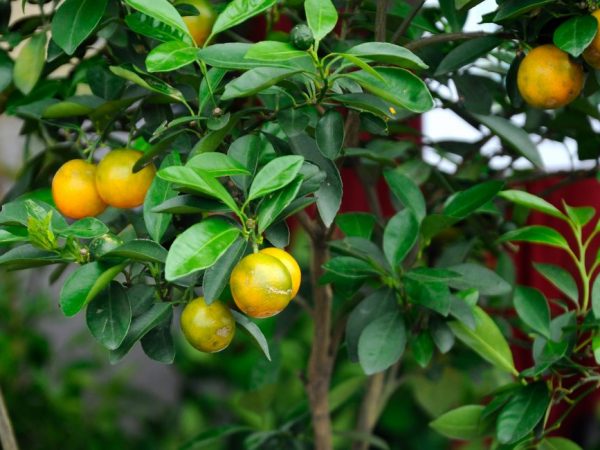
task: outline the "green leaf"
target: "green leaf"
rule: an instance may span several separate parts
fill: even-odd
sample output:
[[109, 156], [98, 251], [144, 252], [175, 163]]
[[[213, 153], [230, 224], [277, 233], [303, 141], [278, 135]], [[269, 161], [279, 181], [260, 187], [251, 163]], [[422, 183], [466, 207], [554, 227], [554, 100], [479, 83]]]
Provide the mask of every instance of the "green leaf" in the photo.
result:
[[462, 219], [475, 212], [494, 198], [504, 185], [504, 181], [489, 181], [474, 186], [464, 191], [459, 192], [453, 196], [449, 202], [445, 205], [443, 213], [447, 216]]
[[210, 429], [199, 434], [193, 438], [180, 448], [179, 450], [197, 450], [219, 442], [232, 435], [242, 433], [247, 433], [253, 431], [254, 429], [247, 426], [233, 425], [226, 425], [222, 426], [212, 427]]
[[565, 21], [555, 29], [553, 36], [553, 42], [559, 48], [575, 57], [579, 57], [584, 51], [593, 41], [598, 29], [598, 23], [595, 17], [588, 15], [577, 16]]
[[471, 440], [482, 436], [484, 432], [483, 427], [482, 415], [485, 407], [481, 405], [465, 405], [447, 412], [443, 414], [430, 423], [429, 426], [442, 435], [450, 439]]
[[171, 27], [180, 31], [183, 35], [186, 42], [191, 43], [192, 41], [187, 26], [174, 6], [166, 0], [124, 0], [126, 4], [146, 15], [166, 24]]
[[412, 211], [419, 223], [423, 220], [426, 214], [426, 207], [425, 200], [418, 186], [410, 179], [401, 173], [397, 168], [393, 170], [385, 170], [384, 175], [385, 179], [392, 193], [404, 206], [406, 208]]
[[292, 68], [266, 67], [261, 67], [249, 70], [237, 78], [227, 84], [221, 97], [223, 101], [236, 98], [252, 96], [282, 81], [287, 79], [296, 74], [301, 72], [301, 70]]
[[447, 54], [437, 67], [435, 74], [436, 77], [455, 71], [487, 54], [502, 43], [504, 40], [496, 36], [486, 36], [469, 40], [457, 46]]
[[152, 212], [158, 213], [181, 214], [198, 214], [208, 212], [227, 212], [231, 210], [228, 207], [219, 202], [212, 200], [202, 198], [192, 195], [179, 195], [168, 200], [153, 208]]
[[449, 322], [448, 324], [455, 336], [484, 359], [500, 369], [517, 376], [518, 373], [514, 365], [513, 356], [509, 346], [501, 331], [491, 318], [480, 308], [476, 306], [473, 308], [475, 319], [475, 329], [470, 329], [460, 322]]
[[187, 37], [186, 32], [168, 25], [150, 16], [137, 12], [125, 16], [125, 24], [134, 32], [150, 38], [165, 42], [176, 40], [191, 42]]
[[501, 242], [513, 241], [514, 242], [525, 242], [542, 244], [565, 249], [569, 249], [569, 245], [565, 238], [556, 230], [546, 226], [536, 225], [532, 225], [505, 233], [499, 240]]
[[0, 256], [0, 267], [1, 267], [7, 270], [18, 270], [64, 262], [63, 258], [61, 257], [55, 252], [48, 251], [40, 249], [27, 244], [13, 248]]
[[261, 139], [255, 135], [244, 135], [233, 142], [228, 150], [228, 156], [238, 162], [247, 169], [251, 176], [236, 176], [231, 179], [245, 192], [247, 192], [250, 185], [258, 167], [259, 157], [261, 153], [262, 145]]
[[566, 216], [557, 208], [545, 200], [539, 197], [524, 191], [514, 190], [507, 190], [499, 192], [498, 196], [516, 204], [561, 219], [566, 220]]
[[110, 363], [114, 364], [120, 361], [131, 349], [135, 344], [149, 332], [164, 321], [172, 312], [172, 305], [169, 303], [162, 302], [156, 303], [148, 310], [133, 320], [128, 333], [121, 345], [116, 349], [110, 352]]
[[229, 3], [217, 18], [213, 26], [211, 35], [208, 39], [207, 42], [215, 35], [246, 21], [250, 18], [257, 15], [270, 8], [276, 3], [276, 0], [234, 0]]
[[209, 304], [218, 299], [229, 282], [231, 272], [235, 266], [241, 259], [244, 255], [247, 247], [247, 241], [241, 238], [237, 238], [236, 240], [216, 262], [216, 263], [205, 271], [203, 279], [203, 292], [206, 304]]
[[323, 265], [323, 267], [326, 271], [336, 275], [341, 279], [354, 280], [358, 280], [379, 275], [379, 272], [369, 262], [356, 258], [348, 256], [337, 256], [332, 258]]
[[568, 297], [576, 303], [578, 303], [579, 295], [577, 284], [571, 274], [564, 269], [556, 265], [539, 263], [534, 263], [535, 269], [547, 280], [556, 287]]
[[257, 60], [245, 57], [247, 53], [253, 44], [234, 42], [218, 44], [211, 45], [198, 51], [197, 57], [210, 66], [224, 69], [241, 70], [245, 70], [263, 67], [280, 67], [292, 69], [304, 69], [310, 71], [314, 71], [313, 63], [308, 55], [303, 58], [296, 58], [288, 60]]
[[108, 227], [101, 221], [92, 217], [88, 217], [79, 220], [71, 224], [68, 228], [55, 230], [58, 235], [66, 237], [69, 236], [85, 239], [91, 239], [105, 234], [109, 232]]
[[146, 239], [135, 239], [124, 243], [116, 248], [103, 255], [108, 258], [115, 257], [121, 257], [131, 259], [136, 261], [149, 262], [164, 264], [167, 256], [167, 252], [166, 249], [154, 241]]
[[494, 272], [481, 265], [473, 263], [465, 263], [463, 264], [447, 267], [447, 269], [460, 275], [460, 278], [452, 278], [448, 280], [449, 285], [454, 288], [459, 290], [472, 289], [477, 289], [481, 295], [498, 296], [510, 293], [512, 289], [511, 285]]
[[374, 61], [398, 66], [410, 69], [427, 69], [428, 67], [420, 58], [406, 48], [385, 42], [366, 42], [355, 46], [346, 51], [346, 53], [366, 58]]
[[144, 353], [153, 360], [158, 361], [164, 364], [170, 364], [174, 361], [175, 355], [175, 348], [171, 331], [172, 313], [170, 313], [159, 323], [146, 334], [140, 340]]
[[395, 103], [389, 102], [371, 94], [361, 93], [346, 93], [348, 94], [332, 95], [330, 99], [341, 103], [348, 108], [356, 110], [360, 112], [368, 112], [377, 116], [394, 120], [398, 120], [399, 116], [395, 108]]
[[166, 83], [158, 79], [150, 79], [152, 78], [144, 79], [136, 73], [123, 67], [114, 66], [110, 66], [110, 71], [114, 74], [122, 78], [132, 82], [145, 89], [168, 97], [178, 102], [183, 102], [184, 100], [183, 94], [179, 91]]
[[259, 206], [257, 214], [258, 232], [261, 234], [270, 226], [296, 197], [302, 184], [302, 178], [297, 177], [294, 181], [283, 188], [268, 195], [263, 199]]
[[0, 246], [28, 240], [28, 234], [26, 228], [16, 227], [6, 227], [0, 228]]
[[245, 55], [245, 58], [260, 61], [285, 61], [300, 57], [304, 57], [308, 54], [304, 51], [298, 50], [289, 43], [277, 41], [263, 41], [255, 44], [250, 47]]
[[110, 267], [97, 262], [93, 262], [84, 265], [72, 272], [66, 280], [61, 290], [59, 300], [60, 306], [65, 316], [72, 316], [76, 314], [100, 293], [113, 279], [124, 268], [124, 264]]
[[234, 242], [241, 231], [229, 222], [221, 219], [210, 218], [192, 226], [178, 236], [172, 244], [167, 256], [165, 270], [165, 278], [170, 281], [186, 276], [211, 266], [217, 261]]
[[268, 343], [265, 337], [259, 327], [246, 316], [234, 310], [230, 310], [236, 322], [253, 338], [268, 360], [271, 361]]
[[415, 338], [411, 345], [413, 356], [415, 360], [422, 368], [426, 368], [429, 364], [433, 356], [434, 352], [434, 344], [432, 339], [430, 335], [427, 331], [423, 331]]
[[515, 290], [514, 297], [514, 305], [517, 313], [523, 322], [546, 338], [550, 339], [550, 312], [547, 300], [543, 294], [538, 290], [534, 288], [522, 286], [518, 286]]
[[583, 450], [579, 445], [568, 439], [560, 437], [549, 437], [544, 439], [537, 445], [537, 450]]
[[93, 336], [105, 347], [110, 350], [114, 350], [120, 346], [128, 332], [132, 318], [132, 313], [127, 293], [119, 283], [112, 281], [98, 296], [89, 303], [86, 312], [86, 321], [88, 328]]
[[349, 73], [345, 76], [354, 80], [368, 91], [384, 100], [388, 101], [400, 107], [414, 112], [421, 113], [428, 111], [433, 107], [433, 99], [425, 83], [419, 78], [407, 70], [396, 68], [376, 68], [383, 81], [372, 75], [364, 71], [358, 71]]
[[496, 21], [501, 21], [513, 19], [532, 10], [554, 2], [556, 0], [506, 0], [500, 4], [493, 20]]
[[531, 141], [530, 135], [524, 130], [508, 120], [498, 116], [492, 116], [473, 114], [476, 119], [504, 141], [514, 150], [519, 153], [533, 163], [538, 168], [543, 169], [543, 163], [538, 149], [535, 144]]
[[304, 5], [307, 23], [313, 34], [314, 38], [317, 43], [333, 30], [337, 22], [338, 18], [337, 11], [331, 0], [305, 0]]
[[358, 347], [359, 339], [364, 329], [377, 318], [383, 316], [387, 313], [396, 311], [397, 306], [393, 290], [384, 288], [376, 291], [365, 298], [353, 309], [348, 318], [345, 337], [349, 359], [354, 362], [358, 362]]
[[447, 284], [442, 281], [424, 281], [411, 278], [405, 278], [405, 287], [407, 295], [412, 302], [426, 307], [444, 316], [448, 316], [450, 311], [451, 301], [450, 291]]
[[563, 201], [564, 206], [568, 216], [578, 227], [583, 227], [591, 221], [594, 217], [596, 213], [595, 208], [591, 207], [572, 207], [568, 205]]
[[320, 151], [327, 158], [333, 160], [339, 156], [344, 142], [344, 120], [342, 116], [338, 111], [331, 109], [326, 112], [318, 121], [315, 133], [316, 141]]
[[178, 41], [170, 41], [162, 44], [152, 49], [146, 58], [146, 67], [149, 72], [163, 72], [172, 71], [180, 68], [192, 63], [196, 60], [197, 49], [189, 44]]
[[383, 239], [383, 246], [384, 252], [391, 266], [396, 270], [400, 268], [402, 263], [409, 252], [413, 247], [417, 240], [419, 232], [419, 225], [414, 215], [411, 210], [406, 209], [393, 216], [385, 227]]
[[4, 51], [0, 51], [0, 92], [4, 91], [10, 85], [13, 80], [14, 63], [8, 54]]
[[[176, 197], [178, 193], [172, 187], [171, 183], [155, 176], [146, 194], [143, 209], [143, 216], [145, 225], [149, 235], [155, 242], [160, 243], [172, 220], [172, 214], [156, 212], [153, 210], [160, 205], [162, 205], [167, 201]], [[172, 166], [177, 166], [181, 164], [179, 153], [173, 152], [164, 159], [160, 167], [162, 169]]]
[[209, 174], [214, 177], [238, 175], [251, 175], [251, 172], [242, 164], [230, 156], [216, 152], [209, 152], [205, 153], [202, 153], [190, 159], [185, 166], [195, 169], [198, 169]]
[[267, 164], [256, 174], [249, 191], [247, 202], [259, 198], [284, 187], [291, 183], [295, 178], [303, 164], [304, 160], [302, 156], [290, 155], [276, 158]]
[[27, 95], [31, 92], [37, 83], [42, 73], [44, 67], [46, 56], [46, 46], [47, 38], [45, 33], [41, 32], [32, 36], [22, 48], [15, 62], [13, 72], [13, 77], [14, 83], [18, 90]]
[[403, 316], [400, 313], [398, 309], [395, 311], [387, 313], [377, 318], [363, 329], [358, 342], [358, 354], [359, 362], [364, 371], [368, 376], [385, 370], [397, 362], [401, 357], [404, 352], [406, 344], [406, 329]]
[[107, 7], [108, 0], [66, 0], [58, 9], [52, 19], [52, 38], [55, 43], [65, 51], [68, 55], [72, 55], [79, 46], [94, 30], [99, 23]]
[[499, 442], [503, 444], [511, 444], [516, 442], [528, 435], [542, 419], [550, 402], [550, 396], [547, 388], [544, 382], [538, 382], [524, 387], [517, 391], [503, 408], [500, 413], [497, 420], [497, 428], [496, 435]]
[[335, 223], [346, 236], [351, 237], [358, 237], [366, 239], [370, 239], [376, 223], [376, 219], [372, 214], [356, 212], [357, 213], [347, 213], [338, 215], [335, 219]]

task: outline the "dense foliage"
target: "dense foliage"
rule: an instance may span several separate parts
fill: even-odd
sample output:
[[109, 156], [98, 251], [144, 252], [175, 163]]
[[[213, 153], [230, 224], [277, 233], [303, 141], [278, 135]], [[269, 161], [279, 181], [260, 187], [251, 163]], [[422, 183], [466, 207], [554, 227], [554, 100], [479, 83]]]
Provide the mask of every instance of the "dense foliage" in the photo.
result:
[[[599, 229], [594, 208], [563, 206], [562, 211], [542, 199], [517, 189], [518, 183], [544, 173], [538, 142], [576, 140], [578, 159], [599, 159], [600, 144], [592, 122], [600, 117], [597, 105], [599, 89], [593, 51], [598, 25], [594, 3], [541, 0], [498, 1], [498, 8], [483, 20], [498, 27], [496, 32], [462, 32], [469, 10], [481, 1], [441, 0], [439, 8], [401, 1], [360, 2], [241, 0], [213, 5], [219, 14], [204, 22], [206, 3], [162, 0], [74, 0], [41, 2], [35, 13], [15, 21], [8, 18], [22, 3], [3, 0], [1, 4], [0, 109], [22, 119], [29, 159], [0, 210], [0, 266], [11, 271], [54, 264], [53, 280], [61, 279], [60, 308], [65, 315], [85, 314], [90, 332], [116, 364], [140, 341], [146, 355], [167, 364], [174, 361], [179, 309], [202, 293], [207, 306], [219, 299], [230, 306], [239, 330], [246, 330], [264, 354], [263, 374], [276, 382], [283, 351], [277, 342], [309, 320], [314, 329], [302, 375], [307, 401], [292, 406], [265, 423], [246, 415], [244, 425], [213, 429], [196, 437], [186, 448], [242, 434], [246, 448], [334, 448], [332, 417], [342, 405], [362, 394], [364, 398], [340, 431], [339, 448], [389, 447], [372, 433], [391, 398], [407, 378], [417, 393], [430, 378], [461, 366], [465, 345], [493, 367], [493, 380], [467, 405], [429, 403], [433, 429], [446, 437], [472, 441], [474, 447], [578, 449], [576, 443], [552, 436], [573, 407], [598, 384], [600, 289], [588, 250]], [[143, 152], [132, 169], [152, 180], [142, 205], [104, 201], [113, 206], [96, 216], [68, 221], [49, 189], [54, 173], [68, 160], [104, 161], [122, 147]], [[230, 274], [243, 257], [265, 247], [287, 247], [291, 240], [310, 247], [300, 294], [283, 313], [265, 325], [239, 312], [231, 301]], [[515, 285], [510, 242], [536, 243], [563, 249], [576, 269], [577, 280], [562, 266], [537, 264], [536, 269], [564, 293], [564, 299], [547, 299], [538, 289]], [[482, 132], [477, 142], [435, 141], [421, 134], [411, 119], [434, 108], [446, 108]], [[567, 69], [568, 92], [558, 92], [550, 75], [546, 86], [527, 81], [544, 61], [519, 67], [529, 49], [551, 42]], [[342, 212], [343, 172], [358, 177], [372, 211]], [[573, 232], [568, 240], [553, 228], [526, 225], [527, 210], [536, 210], [565, 222]], [[532, 366], [516, 368], [510, 344], [516, 336], [513, 327], [525, 333], [532, 350]], [[117, 192], [116, 197], [134, 196], [142, 181], [134, 181]], [[387, 199], [377, 195], [381, 178], [395, 213], [386, 215]], [[424, 147], [444, 164], [436, 165], [424, 157]], [[559, 418], [552, 410], [571, 405]], [[543, 110], [526, 105], [530, 103], [559, 109]], [[294, 27], [290, 38], [280, 30]], [[503, 313], [515, 308], [518, 318]], [[66, 200], [77, 206], [77, 194]], [[467, 363], [481, 369], [481, 360]]]

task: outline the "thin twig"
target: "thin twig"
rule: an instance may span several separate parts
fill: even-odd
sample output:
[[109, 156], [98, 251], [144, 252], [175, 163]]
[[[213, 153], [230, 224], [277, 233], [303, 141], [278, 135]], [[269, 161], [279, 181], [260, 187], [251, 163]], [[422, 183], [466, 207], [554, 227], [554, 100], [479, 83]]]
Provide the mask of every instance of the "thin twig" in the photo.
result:
[[493, 33], [478, 31], [476, 32], [462, 32], [438, 34], [426, 37], [409, 43], [405, 45], [405, 48], [414, 51], [433, 44], [462, 40], [474, 39], [480, 37], [493, 36], [509, 38], [514, 37], [506, 33]]
[[418, 0], [413, 6], [408, 15], [404, 19], [394, 34], [391, 40], [391, 43], [396, 43], [400, 37], [404, 35], [410, 26], [413, 20], [423, 6], [426, 0]]
[[16, 440], [13, 429], [4, 398], [1, 387], [0, 388], [0, 441], [3, 450], [18, 450], [18, 446]]
[[386, 41], [387, 27], [387, 20], [388, 0], [377, 0], [376, 12], [375, 25], [375, 40], [382, 42]]
[[316, 239], [316, 225], [314, 221], [308, 215], [305, 210], [297, 212], [296, 216], [300, 223], [303, 228], [312, 239]]

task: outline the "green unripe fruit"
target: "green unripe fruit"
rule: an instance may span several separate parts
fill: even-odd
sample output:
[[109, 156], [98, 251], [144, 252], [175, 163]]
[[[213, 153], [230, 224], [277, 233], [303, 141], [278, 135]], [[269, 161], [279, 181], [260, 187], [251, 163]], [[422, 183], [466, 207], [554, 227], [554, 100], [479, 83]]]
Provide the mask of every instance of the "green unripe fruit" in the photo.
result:
[[290, 40], [293, 46], [300, 50], [307, 50], [313, 45], [314, 41], [314, 37], [310, 28], [305, 24], [298, 24], [291, 30], [290, 35]]

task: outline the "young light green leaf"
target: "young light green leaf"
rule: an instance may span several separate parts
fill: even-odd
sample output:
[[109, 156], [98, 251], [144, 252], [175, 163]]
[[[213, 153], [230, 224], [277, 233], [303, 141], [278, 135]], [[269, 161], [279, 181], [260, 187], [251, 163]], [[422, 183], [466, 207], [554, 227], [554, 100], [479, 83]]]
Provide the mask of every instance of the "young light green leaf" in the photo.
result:
[[22, 48], [14, 64], [13, 75], [14, 84], [23, 94], [28, 95], [33, 89], [37, 83], [41, 75], [45, 64], [46, 54], [46, 46], [47, 38], [43, 31], [32, 36]]
[[556, 230], [547, 226], [537, 225], [532, 225], [508, 232], [501, 236], [500, 242], [514, 241], [515, 242], [523, 242], [536, 243], [564, 249], [569, 249], [569, 245], [565, 238]]
[[230, 176], [235, 175], [251, 175], [250, 171], [242, 164], [233, 158], [222, 153], [214, 152], [209, 152], [205, 153], [202, 153], [190, 159], [184, 166], [200, 170], [209, 174], [214, 177]]
[[596, 211], [594, 207], [573, 207], [568, 205], [563, 201], [564, 206], [568, 216], [578, 227], [583, 227], [587, 224], [595, 217]]
[[108, 0], [66, 0], [57, 10], [52, 20], [52, 40], [69, 55], [72, 55], [79, 46], [93, 31], [100, 21], [107, 7]]
[[540, 441], [538, 445], [536, 450], [583, 450], [579, 445], [572, 441], [568, 439], [560, 437], [548, 437]]
[[410, 69], [427, 69], [428, 67], [420, 58], [406, 48], [393, 44], [385, 42], [366, 42], [355, 46], [346, 51], [346, 53], [366, 58], [370, 60], [387, 64], [391, 64]]
[[335, 219], [336, 224], [347, 237], [358, 237], [366, 239], [370, 239], [376, 223], [375, 217], [372, 214], [356, 212], [357, 213], [346, 213], [338, 215]]
[[475, 329], [471, 329], [460, 322], [450, 322], [449, 325], [456, 337], [478, 354], [484, 359], [500, 369], [510, 373], [516, 376], [518, 373], [515, 367], [512, 353], [508, 344], [501, 331], [488, 314], [476, 305], [473, 310], [476, 324]]
[[290, 155], [276, 158], [264, 166], [256, 175], [249, 190], [247, 201], [250, 201], [259, 198], [284, 187], [291, 183], [295, 178], [303, 164], [304, 160], [303, 156]]
[[337, 11], [331, 0], [305, 0], [304, 5], [307, 21], [307, 23], [312, 32], [316, 42], [320, 41], [335, 28], [338, 18]]
[[227, 84], [221, 98], [224, 100], [228, 100], [241, 97], [245, 97], [253, 95], [270, 87], [296, 74], [301, 72], [301, 70], [292, 68], [264, 67], [259, 67], [248, 71], [233, 80]]
[[251, 46], [245, 56], [246, 59], [251, 59], [259, 61], [285, 61], [300, 57], [304, 57], [308, 54], [305, 51], [299, 50], [292, 46], [290, 43], [277, 41], [261, 41]]
[[276, 0], [232, 0], [219, 15], [213, 26], [211, 35], [206, 42], [210, 41], [213, 36], [237, 25], [256, 15], [257, 15], [270, 8], [276, 3]]
[[171, 246], [166, 259], [165, 272], [165, 278], [170, 281], [186, 276], [211, 266], [217, 261], [234, 242], [241, 231], [231, 223], [221, 219], [210, 218], [192, 226], [178, 236]]
[[191, 43], [191, 37], [188, 29], [185, 23], [175, 7], [171, 3], [166, 0], [124, 0], [126, 4], [146, 15], [166, 24], [173, 28], [181, 31], [187, 43]]
[[151, 50], [146, 59], [146, 67], [149, 72], [161, 72], [172, 71], [180, 68], [192, 63], [196, 60], [197, 49], [189, 44], [179, 41], [171, 41], [163, 43]]
[[295, 199], [302, 184], [302, 178], [297, 177], [294, 181], [283, 188], [266, 196], [260, 204], [257, 215], [258, 232], [262, 234], [279, 216], [284, 209]]
[[539, 197], [524, 191], [514, 190], [506, 190], [501, 192], [497, 195], [518, 205], [526, 207], [560, 219], [566, 220], [566, 216], [556, 207], [545, 200]]
[[484, 422], [482, 418], [485, 407], [481, 405], [466, 405], [446, 412], [437, 418], [429, 424], [434, 430], [446, 437], [451, 439], [470, 440], [475, 439], [482, 436], [484, 432], [483, 426]]

